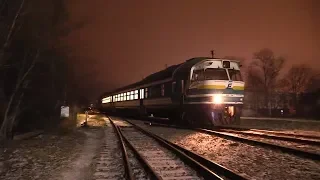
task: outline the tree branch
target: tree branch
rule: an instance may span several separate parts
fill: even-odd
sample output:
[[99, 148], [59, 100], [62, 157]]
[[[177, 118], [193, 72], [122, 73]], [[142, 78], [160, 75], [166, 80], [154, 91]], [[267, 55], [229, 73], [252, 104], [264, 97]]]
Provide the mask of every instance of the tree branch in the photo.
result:
[[0, 51], [0, 67], [2, 64], [2, 62], [4, 54], [5, 49], [7, 49], [9, 45], [9, 43], [15, 28], [17, 20], [19, 17], [24, 6], [25, 0], [22, 0], [18, 10], [13, 20], [8, 33], [5, 41], [1, 50]]
[[15, 97], [21, 86], [24, 81], [34, 67], [36, 62], [38, 58], [40, 53], [39, 49], [37, 49], [36, 55], [33, 60], [31, 64], [27, 70], [24, 74], [21, 79], [19, 79], [13, 92], [11, 96], [10, 97], [7, 107], [5, 111], [4, 118], [1, 127], [0, 132], [0, 136], [6, 137], [7, 131], [10, 126], [7, 125], [11, 125], [8, 116], [9, 118], [9, 113]]

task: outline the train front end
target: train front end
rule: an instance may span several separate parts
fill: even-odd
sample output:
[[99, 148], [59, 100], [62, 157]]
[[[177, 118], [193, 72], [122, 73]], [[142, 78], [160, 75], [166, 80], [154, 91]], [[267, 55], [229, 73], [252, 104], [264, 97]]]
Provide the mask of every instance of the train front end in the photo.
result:
[[240, 65], [239, 61], [219, 59], [207, 59], [196, 64], [191, 68], [189, 85], [186, 94], [185, 104], [187, 105], [189, 114], [197, 115], [197, 118], [193, 117], [193, 123], [208, 125], [208, 124], [216, 126], [230, 124], [235, 124], [240, 120], [244, 97], [244, 86], [245, 84], [242, 78], [240, 70]]

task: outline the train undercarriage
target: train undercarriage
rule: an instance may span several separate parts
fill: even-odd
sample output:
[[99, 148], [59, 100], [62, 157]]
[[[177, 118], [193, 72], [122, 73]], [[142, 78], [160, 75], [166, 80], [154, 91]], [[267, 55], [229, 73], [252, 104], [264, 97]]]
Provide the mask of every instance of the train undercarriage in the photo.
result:
[[210, 127], [217, 126], [234, 124], [238, 124], [240, 119], [242, 109], [242, 105], [219, 105], [207, 104], [204, 104], [200, 105], [185, 105], [182, 110], [176, 110], [170, 118], [170, 120], [174, 121], [174, 123], [181, 125], [185, 125], [193, 127]]
[[117, 108], [107, 111], [108, 114], [120, 115], [121, 116], [139, 118], [145, 118], [151, 116], [157, 118], [167, 118], [167, 122], [181, 126], [198, 127], [205, 127], [207, 128], [215, 126], [227, 125], [234, 124], [234, 125], [239, 123], [242, 109], [242, 105], [230, 105], [200, 104], [187, 104], [182, 107], [178, 108], [155, 108], [143, 109], [135, 108], [133, 109]]

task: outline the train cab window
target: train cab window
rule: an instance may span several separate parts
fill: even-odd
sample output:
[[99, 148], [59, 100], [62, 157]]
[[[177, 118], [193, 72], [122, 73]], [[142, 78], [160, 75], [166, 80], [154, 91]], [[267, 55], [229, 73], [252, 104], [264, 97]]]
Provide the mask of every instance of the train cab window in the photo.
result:
[[205, 80], [229, 80], [226, 70], [226, 69], [210, 68], [206, 68], [204, 72]]
[[192, 81], [203, 81], [204, 79], [204, 70], [197, 70], [193, 71], [191, 82]]
[[163, 83], [161, 86], [161, 96], [164, 96], [165, 94], [165, 87]]
[[240, 71], [238, 70], [228, 69], [229, 75], [230, 76], [230, 80], [235, 81], [242, 81], [242, 77]]

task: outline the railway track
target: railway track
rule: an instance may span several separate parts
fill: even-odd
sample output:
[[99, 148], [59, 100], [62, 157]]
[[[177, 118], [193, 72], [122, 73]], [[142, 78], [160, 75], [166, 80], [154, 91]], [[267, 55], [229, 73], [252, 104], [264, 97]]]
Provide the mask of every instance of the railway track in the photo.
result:
[[218, 128], [217, 131], [222, 132], [232, 133], [237, 134], [246, 135], [254, 137], [259, 137], [267, 139], [279, 140], [293, 142], [305, 144], [309, 145], [320, 146], [320, 140], [310, 139], [301, 138], [301, 136], [296, 136], [296, 138], [290, 137], [291, 136], [278, 135], [262, 133], [260, 131], [254, 130], [247, 130], [247, 131], [222, 128]]
[[[261, 134], [249, 133], [233, 130], [235, 129], [225, 129], [217, 128], [213, 130], [211, 129], [194, 128], [190, 130], [194, 130], [200, 132], [217, 136], [223, 138], [244, 143], [256, 146], [260, 146], [282, 151], [282, 152], [292, 154], [297, 156], [314, 160], [320, 160], [320, 154], [316, 152], [302, 150], [294, 147], [290, 147], [264, 141], [263, 139], [267, 139], [280, 140], [285, 142], [298, 143], [305, 145], [305, 144], [313, 146], [320, 146], [319, 141], [315, 140], [306, 139], [289, 137], [272, 135], [266, 134]], [[151, 123], [147, 122], [144, 124], [148, 124], [150, 125], [167, 127], [171, 128], [186, 129], [191, 129], [189, 128], [183, 127], [167, 124], [155, 123]], [[259, 137], [261, 139], [257, 140], [249, 136]], [[244, 135], [250, 137], [239, 136], [239, 134]]]
[[251, 138], [238, 136], [234, 134], [227, 133], [214, 130], [205, 129], [201, 129], [199, 128], [194, 130], [201, 132], [202, 132], [220, 137], [227, 139], [233, 140], [249, 144], [257, 146], [260, 146], [269, 148], [277, 150], [279, 150], [285, 153], [289, 153], [298, 156], [314, 160], [320, 160], [320, 154], [318, 153], [307, 151], [306, 151], [292, 147], [282, 146], [284, 145], [275, 144], [263, 141], [264, 140], [256, 140]]
[[273, 131], [269, 130], [255, 129], [243, 128], [237, 127], [219, 126], [215, 127], [215, 129], [222, 131], [228, 130], [243, 131], [249, 131], [254, 132], [271, 136], [275, 136], [288, 137], [292, 139], [296, 138], [298, 139], [309, 140], [313, 141], [320, 140], [320, 136], [309, 135], [303, 134], [297, 134], [281, 132]]
[[[165, 140], [160, 137], [149, 132], [139, 127], [128, 121], [127, 122], [132, 126], [118, 126], [110, 117], [109, 120], [113, 125], [117, 133], [120, 140], [123, 154], [127, 154], [125, 149], [126, 145], [131, 149], [135, 156], [143, 166], [150, 177], [150, 179], [245, 179], [245, 178], [216, 163], [213, 162], [193, 153], [179, 146]], [[125, 167], [127, 180], [130, 177], [134, 178], [130, 165], [126, 165]], [[129, 160], [127, 155], [123, 155], [125, 164], [127, 164]]]

